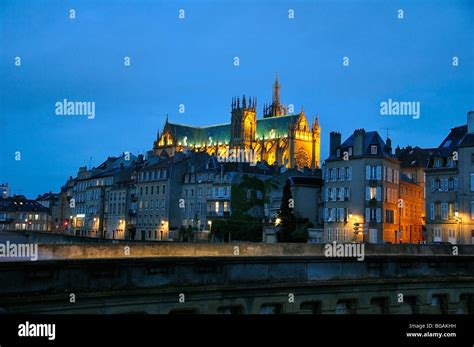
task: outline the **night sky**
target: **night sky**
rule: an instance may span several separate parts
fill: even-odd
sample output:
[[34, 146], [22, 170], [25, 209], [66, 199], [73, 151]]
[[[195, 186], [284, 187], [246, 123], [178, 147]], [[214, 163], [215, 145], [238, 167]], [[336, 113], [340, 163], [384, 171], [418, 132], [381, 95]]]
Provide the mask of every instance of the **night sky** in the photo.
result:
[[[229, 122], [231, 97], [244, 94], [257, 97], [259, 103], [257, 117], [261, 119], [263, 102], [271, 102], [271, 90], [276, 71], [280, 77], [282, 102], [293, 105], [298, 113], [302, 104], [309, 121], [318, 113], [322, 130], [322, 159], [327, 157], [329, 131], [340, 131], [344, 140], [357, 128], [379, 131], [384, 138], [388, 127], [394, 145], [438, 146], [451, 127], [466, 123], [466, 112], [474, 108], [474, 1], [247, 1], [46, 1], [0, 0], [0, 182], [9, 182], [13, 192], [31, 197], [50, 190], [57, 191], [70, 175], [75, 176], [80, 165], [98, 164], [108, 157], [123, 152], [144, 153], [149, 150], [168, 113], [170, 121], [193, 125], [209, 125]], [[421, 118], [416, 120], [408, 116], [380, 116], [380, 103], [389, 99], [421, 103]], [[96, 102], [96, 115], [93, 120], [83, 116], [59, 116], [55, 114], [55, 103], [63, 100]], [[180, 8], [185, 10], [185, 20], [178, 18]], [[124, 57], [130, 57], [131, 66], [124, 66]], [[178, 113], [180, 103], [185, 105], [185, 114]], [[75, 9], [76, 19], [70, 19], [70, 9]], [[398, 9], [403, 9], [404, 19], [398, 19]], [[21, 66], [15, 66], [15, 57], [21, 57]], [[234, 57], [239, 57], [241, 66], [234, 66]], [[349, 66], [343, 66], [343, 57], [349, 57]], [[453, 66], [453, 57], [459, 57], [459, 66]], [[288, 19], [290, 9], [294, 10], [294, 19]], [[21, 152], [21, 160], [15, 160], [16, 151]]]

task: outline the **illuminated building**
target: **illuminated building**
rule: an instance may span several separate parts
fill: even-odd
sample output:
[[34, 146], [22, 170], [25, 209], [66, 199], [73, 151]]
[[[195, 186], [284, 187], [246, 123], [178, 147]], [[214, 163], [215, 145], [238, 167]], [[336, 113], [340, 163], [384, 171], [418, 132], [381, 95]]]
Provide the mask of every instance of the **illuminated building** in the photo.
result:
[[172, 156], [176, 153], [187, 149], [219, 156], [231, 149], [250, 150], [255, 154], [257, 161], [265, 161], [269, 164], [283, 165], [289, 168], [301, 168], [305, 167], [318, 168], [320, 160], [320, 126], [316, 116], [311, 127], [307, 120], [303, 107], [299, 114], [291, 114], [288, 107], [280, 103], [280, 84], [277, 77], [273, 86], [273, 93], [272, 104], [263, 106], [263, 119], [257, 119], [257, 98], [233, 98], [231, 105], [231, 120], [230, 124], [217, 125], [198, 127], [176, 124], [169, 122], [167, 117], [162, 133], [158, 135], [153, 147], [154, 154], [158, 156]]
[[330, 154], [323, 169], [325, 181], [324, 196], [325, 205], [324, 212], [324, 242], [354, 242], [352, 241], [377, 243], [390, 242], [394, 243], [398, 242], [398, 229], [397, 210], [400, 163], [392, 156], [391, 140], [384, 141], [376, 131], [367, 132], [363, 129], [358, 129], [341, 145], [341, 133], [332, 132], [330, 136]]
[[401, 199], [399, 206], [400, 219], [399, 217], [399, 228], [400, 232], [398, 236], [398, 241], [402, 243], [420, 243], [423, 239], [423, 229], [425, 217], [425, 204], [423, 188], [403, 173], [400, 176], [399, 198]]
[[428, 235], [427, 242], [449, 242], [453, 244], [474, 244], [474, 110], [467, 113], [467, 124], [452, 128], [448, 135], [430, 157], [426, 170], [426, 209], [427, 217], [426, 224]]

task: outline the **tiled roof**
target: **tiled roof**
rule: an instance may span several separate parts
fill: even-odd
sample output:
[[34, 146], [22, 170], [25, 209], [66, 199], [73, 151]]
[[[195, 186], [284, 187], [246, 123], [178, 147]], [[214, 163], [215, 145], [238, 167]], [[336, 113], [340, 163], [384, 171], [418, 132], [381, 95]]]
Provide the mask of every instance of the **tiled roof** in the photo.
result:
[[[370, 131], [365, 133], [363, 148], [363, 156], [376, 156], [380, 157], [380, 153], [382, 153], [383, 157], [392, 158], [391, 150], [389, 150], [386, 144], [382, 138], [377, 131]], [[339, 147], [346, 149], [354, 146], [354, 133]], [[378, 145], [379, 151], [377, 155], [372, 155], [370, 145]], [[337, 159], [335, 155], [331, 154], [328, 159]]]
[[36, 201], [27, 199], [23, 196], [15, 196], [7, 198], [0, 198], [0, 211], [5, 212], [23, 211], [26, 212], [48, 212], [48, 209], [37, 202]]
[[431, 155], [434, 153], [435, 149], [431, 148], [427, 149], [423, 149], [419, 147], [414, 147], [408, 146], [404, 148], [397, 148], [395, 152], [395, 156], [400, 162], [402, 167], [417, 167], [421, 168], [425, 168]]
[[293, 176], [291, 177], [290, 178], [291, 182], [296, 185], [313, 186], [322, 186], [322, 180], [320, 177], [308, 176]]
[[435, 159], [440, 159], [444, 161], [442, 167], [446, 166], [447, 159], [453, 155], [453, 154], [459, 147], [474, 146], [474, 134], [467, 133], [467, 125], [463, 125], [456, 127], [452, 128], [446, 138], [442, 142], [439, 147], [435, 149], [432, 155], [429, 160], [427, 167], [429, 168], [433, 168]]
[[401, 172], [400, 173], [400, 180], [403, 181], [413, 184], [416, 184], [416, 182], [415, 182], [405, 174]]

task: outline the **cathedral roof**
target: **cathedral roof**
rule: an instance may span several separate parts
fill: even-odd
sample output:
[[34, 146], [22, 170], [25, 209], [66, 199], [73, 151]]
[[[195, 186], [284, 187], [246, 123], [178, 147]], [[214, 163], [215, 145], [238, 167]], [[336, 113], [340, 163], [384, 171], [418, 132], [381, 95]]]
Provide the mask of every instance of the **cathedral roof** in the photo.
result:
[[175, 141], [180, 142], [184, 144], [185, 141], [188, 145], [198, 145], [210, 142], [210, 138], [212, 139], [212, 143], [225, 143], [230, 141], [230, 124], [219, 125], [204, 127], [195, 127], [191, 126], [169, 123], [167, 125]]
[[275, 132], [275, 137], [280, 137], [288, 134], [288, 125], [290, 124], [295, 125], [300, 117], [300, 114], [294, 114], [296, 115], [291, 115], [272, 117], [265, 118], [257, 120], [256, 136], [260, 139], [263, 137], [270, 138], [270, 133], [273, 128]]
[[[230, 123], [226, 124], [203, 127], [196, 127], [171, 123], [168, 122], [167, 125], [175, 141], [183, 143], [186, 141], [187, 145], [200, 145], [205, 143], [209, 144], [211, 139], [213, 144], [216, 143], [229, 143], [231, 134]], [[260, 139], [264, 137], [267, 139], [271, 137], [270, 133], [273, 128], [276, 137], [287, 135], [289, 124], [295, 125], [300, 117], [300, 113], [294, 115], [290, 115], [274, 117], [270, 117], [257, 120], [256, 132], [256, 136]]]

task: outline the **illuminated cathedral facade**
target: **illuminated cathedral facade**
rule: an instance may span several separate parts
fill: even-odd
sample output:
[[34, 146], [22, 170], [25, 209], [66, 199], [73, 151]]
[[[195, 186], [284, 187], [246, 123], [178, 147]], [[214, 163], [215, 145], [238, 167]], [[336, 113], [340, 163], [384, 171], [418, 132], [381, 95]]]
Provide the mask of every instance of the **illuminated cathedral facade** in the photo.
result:
[[169, 122], [167, 117], [163, 130], [159, 133], [153, 147], [154, 154], [158, 156], [172, 156], [178, 151], [190, 150], [197, 151], [204, 151], [211, 155], [221, 155], [221, 153], [228, 153], [230, 149], [253, 151], [253, 155], [257, 161], [265, 161], [271, 165], [285, 166], [289, 168], [301, 168], [306, 167], [315, 169], [320, 167], [320, 128], [317, 116], [313, 120], [312, 127], [308, 122], [303, 109], [297, 114], [290, 114], [289, 108], [280, 102], [280, 84], [277, 77], [273, 86], [272, 104], [265, 104], [263, 108], [263, 118], [257, 119], [257, 98], [236, 97], [232, 99], [231, 108], [231, 122], [227, 124], [202, 127], [188, 126]]

